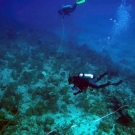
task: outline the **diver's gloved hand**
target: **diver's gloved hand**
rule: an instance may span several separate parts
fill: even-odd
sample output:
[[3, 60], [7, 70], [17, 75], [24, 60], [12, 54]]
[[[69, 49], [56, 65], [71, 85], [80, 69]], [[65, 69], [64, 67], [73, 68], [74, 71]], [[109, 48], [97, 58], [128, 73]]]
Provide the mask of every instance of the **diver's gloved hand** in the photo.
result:
[[83, 91], [79, 91], [75, 93], [72, 94], [75, 95], [76, 95], [82, 92]]
[[72, 87], [73, 93], [73, 95], [76, 95], [82, 92], [83, 91], [78, 88], [79, 87], [74, 86]]
[[73, 95], [77, 95], [79, 93], [73, 93]]

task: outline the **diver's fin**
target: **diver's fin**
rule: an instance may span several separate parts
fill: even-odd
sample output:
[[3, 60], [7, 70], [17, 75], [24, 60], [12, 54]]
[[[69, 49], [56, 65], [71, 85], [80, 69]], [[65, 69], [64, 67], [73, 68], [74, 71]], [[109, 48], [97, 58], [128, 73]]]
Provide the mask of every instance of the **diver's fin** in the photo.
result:
[[85, 0], [76, 0], [76, 4], [81, 4], [85, 2]]

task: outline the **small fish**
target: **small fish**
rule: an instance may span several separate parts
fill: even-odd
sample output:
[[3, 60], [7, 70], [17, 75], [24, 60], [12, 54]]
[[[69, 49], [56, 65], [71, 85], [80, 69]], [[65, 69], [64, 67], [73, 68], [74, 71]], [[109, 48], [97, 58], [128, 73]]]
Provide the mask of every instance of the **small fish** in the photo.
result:
[[72, 125], [71, 128], [73, 128], [77, 126], [78, 125]]

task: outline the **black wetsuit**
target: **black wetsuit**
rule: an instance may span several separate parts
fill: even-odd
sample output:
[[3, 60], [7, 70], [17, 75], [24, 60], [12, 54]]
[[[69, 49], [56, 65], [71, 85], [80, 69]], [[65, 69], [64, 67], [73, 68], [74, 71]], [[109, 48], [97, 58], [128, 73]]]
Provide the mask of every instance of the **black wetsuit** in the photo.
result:
[[91, 88], [100, 89], [98, 88], [103, 88], [110, 85], [118, 85], [122, 83], [124, 81], [121, 80], [115, 83], [108, 82], [104, 84], [98, 85], [95, 83], [97, 82], [101, 79], [106, 75], [107, 75], [107, 72], [104, 73], [99, 76], [91, 78], [89, 77], [82, 76], [80, 77], [79, 75], [73, 76], [73, 80], [72, 84], [74, 84], [74, 87], [72, 88], [79, 88], [79, 91], [75, 92], [74, 95], [76, 95], [80, 93], [90, 87]]
[[59, 10], [58, 9], [58, 13], [60, 16], [61, 14], [64, 19], [65, 15], [70, 15], [70, 13], [74, 11], [76, 8], [77, 4], [76, 3], [74, 4], [71, 6], [72, 5], [64, 6]]
[[96, 82], [97, 82], [107, 74], [108, 73], [105, 73], [97, 77], [91, 78], [80, 77], [79, 75], [73, 77], [74, 79], [73, 84], [74, 82], [74, 86], [79, 88], [81, 90], [77, 93], [79, 93], [88, 88], [89, 87], [99, 89], [99, 88], [103, 88], [109, 85], [110, 85], [110, 83], [106, 83], [101, 85], [97, 85]]

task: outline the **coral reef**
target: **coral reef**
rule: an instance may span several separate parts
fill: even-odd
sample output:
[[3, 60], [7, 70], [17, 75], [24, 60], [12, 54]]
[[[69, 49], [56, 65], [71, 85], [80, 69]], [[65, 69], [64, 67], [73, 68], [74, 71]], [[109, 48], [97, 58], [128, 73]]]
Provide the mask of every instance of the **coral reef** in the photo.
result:
[[[134, 91], [135, 83], [134, 85], [135, 77], [134, 79], [135, 73], [129, 74], [130, 70], [120, 66], [112, 60], [109, 54], [104, 55], [101, 53], [89, 48], [87, 44], [83, 44], [80, 47], [77, 43], [73, 42], [64, 41], [64, 45], [59, 48], [60, 38], [54, 33], [45, 31], [43, 35], [35, 30], [27, 28], [16, 31], [16, 29], [7, 27], [8, 31], [4, 30], [7, 35], [0, 41], [1, 46], [0, 53], [0, 127], [0, 134], [7, 135], [7, 134], [16, 135], [18, 134], [23, 135], [34, 134], [43, 135], [45, 134], [50, 135], [84, 135], [88, 134], [92, 135], [113, 134], [135, 134], [135, 114], [134, 105], [135, 107]], [[109, 70], [109, 76], [100, 82], [108, 80], [116, 81], [116, 76], [125, 81], [122, 85], [115, 87], [111, 86], [98, 90], [98, 91], [90, 89], [85, 92], [87, 93], [82, 93], [78, 96], [74, 96], [68, 82], [69, 73], [73, 74], [81, 72], [90, 72], [98, 75], [105, 70]], [[128, 106], [107, 117], [96, 122], [94, 121], [110, 113], [115, 111], [123, 105], [127, 105]]]

